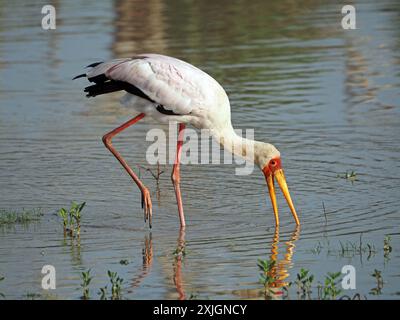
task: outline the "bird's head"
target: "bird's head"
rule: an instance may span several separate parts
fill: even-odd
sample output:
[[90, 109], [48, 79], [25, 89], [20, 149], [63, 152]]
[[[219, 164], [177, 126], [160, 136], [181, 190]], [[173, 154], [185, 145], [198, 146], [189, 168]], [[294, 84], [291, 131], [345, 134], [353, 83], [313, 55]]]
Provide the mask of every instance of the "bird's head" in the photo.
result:
[[299, 220], [291, 198], [284, 174], [282, 167], [280, 152], [271, 144], [265, 143], [261, 143], [256, 147], [255, 154], [255, 160], [256, 164], [260, 167], [265, 177], [269, 191], [271, 201], [277, 225], [279, 225], [279, 221], [278, 210], [275, 191], [274, 178], [277, 180], [279, 186], [282, 191], [285, 198], [289, 206], [297, 225], [300, 225]]

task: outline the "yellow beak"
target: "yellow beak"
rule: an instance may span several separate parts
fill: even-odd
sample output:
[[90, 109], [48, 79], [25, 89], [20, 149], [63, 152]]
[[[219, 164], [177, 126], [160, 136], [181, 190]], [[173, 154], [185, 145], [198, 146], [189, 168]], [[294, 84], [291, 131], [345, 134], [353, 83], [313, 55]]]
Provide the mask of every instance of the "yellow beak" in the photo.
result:
[[275, 191], [274, 181], [274, 177], [275, 177], [279, 185], [288, 204], [297, 225], [300, 225], [300, 223], [290, 195], [289, 191], [284, 174], [282, 169], [278, 169], [273, 173], [269, 173], [266, 177], [268, 187], [272, 205], [276, 221], [276, 225], [279, 225], [279, 221], [278, 210]]

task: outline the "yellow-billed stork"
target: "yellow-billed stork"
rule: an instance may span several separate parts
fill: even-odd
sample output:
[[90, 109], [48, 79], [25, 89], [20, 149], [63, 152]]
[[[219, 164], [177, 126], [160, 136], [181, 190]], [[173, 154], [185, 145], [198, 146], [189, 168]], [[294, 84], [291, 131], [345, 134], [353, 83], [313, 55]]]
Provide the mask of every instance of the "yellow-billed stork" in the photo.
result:
[[[142, 196], [142, 207], [144, 211], [145, 222], [148, 218], [151, 228], [152, 204], [149, 190], [140, 180], [117, 150], [112, 146], [112, 138], [146, 116], [150, 116], [161, 123], [172, 121], [179, 123], [177, 150], [171, 178], [173, 182], [177, 201], [181, 227], [186, 226], [180, 188], [180, 172], [179, 168], [185, 125], [189, 124], [199, 129], [208, 129], [212, 136], [229, 151], [246, 159], [250, 159], [262, 170], [267, 183], [274, 213], [276, 225], [280, 225], [274, 183], [275, 177], [286, 199], [297, 225], [300, 225], [288, 188], [281, 164], [280, 152], [271, 144], [247, 139], [236, 134], [231, 123], [230, 104], [227, 94], [220, 84], [208, 74], [190, 64], [175, 58], [157, 54], [141, 54], [130, 58], [94, 63], [88, 66], [89, 71], [74, 78], [86, 77], [89, 81], [95, 83], [84, 89], [88, 98], [103, 94], [122, 90], [126, 92], [121, 102], [139, 112], [137, 116], [103, 136], [103, 141], [105, 145], [119, 161], [140, 189]], [[247, 150], [252, 150], [254, 154], [249, 154]]]

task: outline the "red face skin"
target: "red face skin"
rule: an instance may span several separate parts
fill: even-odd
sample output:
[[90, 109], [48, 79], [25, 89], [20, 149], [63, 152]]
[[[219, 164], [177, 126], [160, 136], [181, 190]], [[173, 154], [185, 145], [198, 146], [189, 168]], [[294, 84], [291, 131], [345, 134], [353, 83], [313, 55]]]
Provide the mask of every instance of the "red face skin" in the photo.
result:
[[268, 165], [265, 166], [262, 170], [264, 173], [265, 177], [267, 177], [274, 174], [277, 170], [282, 169], [281, 164], [281, 160], [278, 156], [277, 158], [274, 158], [269, 161]]

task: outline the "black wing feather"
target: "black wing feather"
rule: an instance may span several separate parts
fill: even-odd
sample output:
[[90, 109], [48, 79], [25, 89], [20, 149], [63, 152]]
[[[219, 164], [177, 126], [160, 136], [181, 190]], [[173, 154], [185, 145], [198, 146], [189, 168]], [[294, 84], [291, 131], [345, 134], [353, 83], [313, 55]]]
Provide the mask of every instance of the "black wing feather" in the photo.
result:
[[[95, 96], [109, 93], [124, 90], [132, 94], [147, 100], [153, 103], [157, 103], [147, 95], [141, 90], [135, 86], [129, 83], [122, 81], [112, 80], [107, 78], [105, 74], [101, 74], [87, 79], [91, 82], [93, 82], [96, 84], [89, 86], [85, 87], [84, 91], [87, 97], [95, 97]], [[156, 110], [161, 113], [167, 115], [175, 115], [177, 116], [182, 115], [176, 113], [171, 110], [166, 109], [163, 105], [159, 104], [156, 106]], [[104, 62], [98, 62], [90, 64], [87, 68], [91, 67], [95, 67]], [[81, 74], [73, 78], [73, 80], [79, 78], [88, 76], [85, 74]]]

